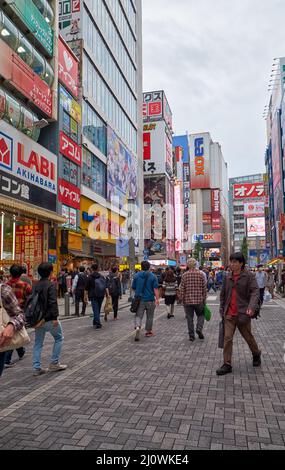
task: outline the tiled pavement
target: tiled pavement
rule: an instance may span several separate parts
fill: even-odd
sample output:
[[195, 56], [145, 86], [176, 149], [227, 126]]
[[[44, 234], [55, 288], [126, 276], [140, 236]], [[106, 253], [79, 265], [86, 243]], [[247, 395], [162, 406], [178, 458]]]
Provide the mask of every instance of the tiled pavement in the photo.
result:
[[[216, 297], [212, 296], [210, 302], [215, 313], [214, 318], [205, 327], [205, 342], [198, 339], [193, 343], [188, 342], [185, 318], [181, 307], [177, 307], [175, 320], [167, 320], [164, 306], [159, 307], [156, 314], [155, 337], [145, 338], [139, 343], [133, 342], [132, 315], [128, 310], [122, 311], [118, 322], [109, 321], [102, 330], [95, 331], [91, 327], [90, 318], [69, 319], [63, 322], [65, 337], [62, 362], [69, 365], [68, 371], [34, 378], [31, 372], [31, 347], [28, 348], [27, 357], [14, 368], [5, 371], [0, 383], [0, 449], [150, 449], [184, 450], [200, 449], [285, 449], [285, 366], [284, 362], [285, 320], [285, 303], [278, 301], [263, 309], [262, 318], [254, 323], [256, 338], [263, 352], [262, 369], [252, 369], [251, 355], [242, 338], [237, 333], [234, 348], [234, 374], [218, 378], [214, 372], [222, 362], [222, 355], [217, 346], [219, 316]], [[47, 336], [43, 357], [46, 366], [52, 342]]]

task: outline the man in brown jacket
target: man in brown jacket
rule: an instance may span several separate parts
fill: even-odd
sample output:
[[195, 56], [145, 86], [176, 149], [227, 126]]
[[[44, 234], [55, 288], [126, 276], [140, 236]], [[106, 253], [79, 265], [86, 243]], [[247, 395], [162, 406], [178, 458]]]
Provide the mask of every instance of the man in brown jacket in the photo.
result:
[[261, 352], [251, 332], [251, 319], [254, 315], [259, 303], [259, 288], [254, 274], [245, 269], [245, 259], [242, 253], [236, 253], [230, 256], [230, 272], [224, 280], [220, 298], [220, 313], [224, 321], [224, 363], [222, 367], [217, 370], [217, 375], [224, 375], [232, 372], [232, 364], [231, 366], [232, 357], [233, 339], [236, 328], [238, 329], [248, 345], [253, 355], [253, 366], [258, 368], [261, 364]]

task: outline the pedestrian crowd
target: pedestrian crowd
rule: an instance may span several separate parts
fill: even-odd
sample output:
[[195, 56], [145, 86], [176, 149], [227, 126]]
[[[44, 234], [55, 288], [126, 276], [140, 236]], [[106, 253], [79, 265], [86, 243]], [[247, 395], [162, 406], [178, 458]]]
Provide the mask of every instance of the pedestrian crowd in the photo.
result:
[[[230, 258], [230, 263], [227, 268], [209, 269], [200, 267], [195, 259], [190, 259], [185, 273], [180, 268], [152, 269], [148, 261], [142, 262], [140, 271], [130, 280], [130, 272], [126, 270], [121, 275], [117, 266], [113, 266], [106, 278], [99, 271], [99, 266], [96, 262], [87, 271], [84, 266], [72, 273], [62, 269], [56, 280], [53, 274], [53, 265], [44, 262], [38, 267], [39, 281], [33, 285], [27, 274], [26, 269], [18, 264], [10, 267], [10, 278], [7, 282], [2, 276], [0, 283], [0, 307], [6, 311], [10, 320], [0, 331], [0, 376], [5, 368], [13, 367], [16, 363], [12, 359], [14, 350], [6, 350], [15, 331], [21, 330], [25, 324], [35, 329], [35, 337], [33, 351], [33, 375], [37, 376], [52, 372], [64, 371], [68, 367], [60, 362], [63, 339], [62, 325], [59, 320], [58, 298], [67, 294], [72, 296], [75, 306], [75, 316], [85, 316], [88, 302], [91, 303], [93, 314], [93, 329], [102, 330], [101, 311], [105, 297], [104, 320], [108, 321], [108, 313], [113, 310], [114, 320], [118, 320], [119, 301], [125, 293], [130, 283], [133, 293], [132, 311], [134, 312], [134, 341], [140, 342], [144, 314], [146, 314], [145, 337], [154, 337], [153, 326], [155, 308], [160, 305], [160, 298], [164, 299], [168, 320], [175, 318], [175, 306], [176, 302], [184, 307], [185, 317], [187, 321], [189, 340], [194, 343], [197, 335], [200, 340], [205, 340], [203, 331], [207, 296], [210, 291], [220, 291], [220, 313], [221, 317], [222, 345], [224, 352], [224, 362], [221, 368], [216, 371], [219, 376], [232, 372], [232, 360], [233, 338], [237, 328], [247, 343], [253, 355], [253, 367], [261, 366], [261, 352], [251, 331], [251, 320], [256, 317], [262, 306], [265, 290], [273, 297], [276, 278], [274, 271], [259, 269], [256, 273], [246, 268], [244, 256], [240, 253], [235, 253]], [[55, 339], [48, 369], [42, 367], [41, 356], [46, 332]], [[25, 357], [25, 347], [19, 347], [17, 353], [20, 361]], [[32, 317], [36, 320], [32, 323], [27, 320]]]

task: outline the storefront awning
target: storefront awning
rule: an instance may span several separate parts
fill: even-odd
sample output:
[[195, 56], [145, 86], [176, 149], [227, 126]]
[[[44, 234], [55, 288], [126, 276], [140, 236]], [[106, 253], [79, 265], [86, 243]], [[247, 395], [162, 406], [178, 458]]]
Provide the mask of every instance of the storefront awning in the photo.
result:
[[39, 219], [53, 222], [57, 224], [62, 224], [66, 222], [66, 219], [59, 215], [53, 212], [46, 209], [42, 209], [31, 205], [27, 203], [23, 203], [15, 200], [11, 198], [0, 196], [0, 210], [7, 210], [25, 215], [30, 217], [34, 219]]
[[279, 263], [283, 263], [283, 260], [279, 259], [274, 259], [265, 264], [270, 265], [274, 265]]

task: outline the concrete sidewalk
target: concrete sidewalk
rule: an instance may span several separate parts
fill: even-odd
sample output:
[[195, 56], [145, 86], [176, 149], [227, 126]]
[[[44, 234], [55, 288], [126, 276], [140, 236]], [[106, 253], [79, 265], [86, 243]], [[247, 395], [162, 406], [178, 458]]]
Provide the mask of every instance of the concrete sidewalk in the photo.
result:
[[[59, 318], [62, 320], [74, 317], [75, 315], [75, 305], [76, 304], [72, 303], [72, 298], [70, 298], [69, 301], [69, 315], [65, 315], [65, 300], [63, 299], [58, 299], [59, 311]], [[122, 300], [119, 300], [119, 311], [124, 309], [128, 309], [129, 305], [130, 307], [130, 302], [128, 302], [129, 297], [129, 293], [122, 296]], [[93, 316], [91, 304], [89, 301], [86, 312], [87, 317], [88, 315]], [[101, 313], [102, 314], [104, 307], [104, 306], [105, 301], [102, 306]], [[81, 303], [80, 306], [80, 310], [81, 312], [82, 305]]]

